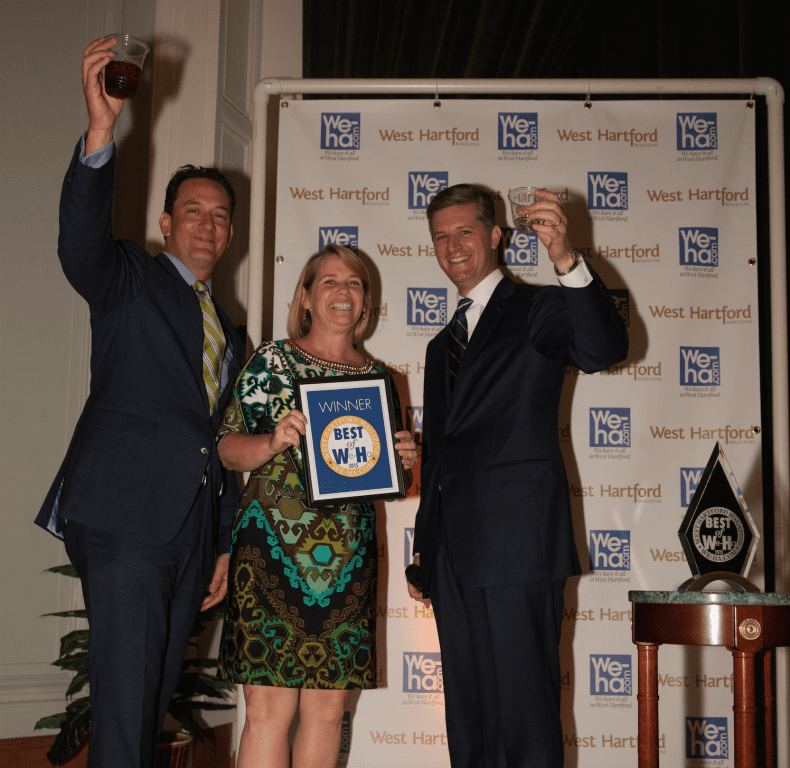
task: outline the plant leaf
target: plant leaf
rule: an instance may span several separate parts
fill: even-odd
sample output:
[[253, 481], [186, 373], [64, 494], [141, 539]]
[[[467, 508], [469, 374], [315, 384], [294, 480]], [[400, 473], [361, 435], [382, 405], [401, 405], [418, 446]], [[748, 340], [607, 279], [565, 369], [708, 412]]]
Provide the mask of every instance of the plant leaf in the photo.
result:
[[57, 566], [51, 568], [45, 569], [44, 573], [45, 572], [49, 572], [72, 577], [76, 578], [77, 574], [76, 570], [70, 562], [69, 564]]
[[66, 712], [41, 718], [34, 726], [34, 730], [41, 729], [51, 729], [60, 728], [66, 716]]
[[47, 754], [47, 758], [53, 766], [61, 765], [69, 760], [79, 746], [90, 729], [91, 724], [90, 703], [89, 697], [85, 696], [72, 702], [68, 705], [66, 715], [62, 724], [60, 733], [56, 736], [55, 741]]
[[59, 659], [51, 664], [62, 669], [78, 672], [83, 670], [87, 670], [88, 666], [88, 651], [82, 651]]
[[78, 610], [73, 610], [58, 612], [49, 613], [43, 614], [38, 617], [45, 617], [49, 616], [60, 617], [67, 617], [82, 618], [87, 619], [87, 613], [85, 609], [76, 609]]
[[87, 668], [86, 669], [78, 672], [73, 678], [66, 693], [66, 697], [69, 698], [81, 690], [89, 681], [89, 676]]
[[89, 633], [87, 629], [73, 631], [68, 633], [61, 638], [60, 653], [60, 659], [75, 651], [80, 650], [87, 651], [88, 647]]

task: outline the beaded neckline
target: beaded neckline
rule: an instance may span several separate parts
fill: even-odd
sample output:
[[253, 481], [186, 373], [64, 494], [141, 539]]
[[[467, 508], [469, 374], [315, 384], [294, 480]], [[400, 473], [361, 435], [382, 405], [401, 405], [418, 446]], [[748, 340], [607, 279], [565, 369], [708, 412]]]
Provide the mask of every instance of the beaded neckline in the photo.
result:
[[374, 365], [371, 361], [367, 361], [364, 365], [358, 366], [354, 366], [338, 362], [321, 359], [307, 352], [292, 340], [288, 338], [287, 343], [298, 355], [313, 365], [345, 374], [351, 375], [368, 373], [374, 371]]

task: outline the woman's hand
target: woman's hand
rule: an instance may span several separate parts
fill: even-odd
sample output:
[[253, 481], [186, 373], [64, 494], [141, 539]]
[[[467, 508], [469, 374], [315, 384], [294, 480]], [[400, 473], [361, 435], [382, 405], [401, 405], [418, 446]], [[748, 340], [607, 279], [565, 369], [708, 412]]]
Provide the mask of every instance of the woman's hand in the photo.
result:
[[408, 470], [414, 467], [417, 462], [418, 454], [415, 442], [412, 435], [409, 431], [404, 430], [394, 433], [399, 442], [394, 445], [400, 456], [403, 468]]
[[285, 451], [292, 446], [298, 447], [300, 443], [300, 435], [306, 434], [306, 426], [307, 420], [303, 413], [294, 409], [278, 422], [271, 436], [271, 448], [274, 456]]
[[306, 418], [299, 410], [293, 410], [277, 423], [273, 433], [249, 435], [240, 433], [227, 433], [219, 443], [218, 450], [221, 461], [226, 468], [242, 472], [250, 472], [264, 465], [277, 455], [291, 447], [299, 445], [299, 435], [305, 433]]

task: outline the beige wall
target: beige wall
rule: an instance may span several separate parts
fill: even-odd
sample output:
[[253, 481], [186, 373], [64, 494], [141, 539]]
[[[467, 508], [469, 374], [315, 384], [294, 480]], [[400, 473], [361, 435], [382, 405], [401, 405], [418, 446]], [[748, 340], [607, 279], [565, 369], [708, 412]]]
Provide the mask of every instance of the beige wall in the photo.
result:
[[89, 327], [86, 306], [65, 281], [56, 258], [59, 188], [74, 146], [87, 123], [80, 85], [81, 49], [95, 37], [120, 29], [124, 7], [127, 30], [155, 44], [138, 97], [123, 113], [117, 134], [120, 184], [116, 185], [115, 235], [134, 238], [156, 253], [162, 242], [152, 224], [159, 216], [167, 177], [183, 161], [228, 167], [239, 191], [242, 239], [227, 267], [217, 278], [224, 303], [229, 303], [234, 322], [244, 322], [246, 257], [244, 233], [249, 184], [249, 92], [260, 76], [301, 76], [301, 0], [53, 0], [31, 3], [14, 0], [3, 4], [0, 25], [4, 68], [0, 87], [2, 158], [0, 265], [0, 392], [7, 414], [2, 433], [0, 514], [5, 527], [0, 546], [0, 738], [32, 735], [37, 718], [62, 710], [69, 675], [50, 665], [58, 653], [59, 638], [76, 625], [70, 619], [38, 618], [44, 613], [80, 607], [81, 598], [73, 580], [41, 572], [67, 560], [61, 544], [32, 523], [62, 458], [88, 390]]

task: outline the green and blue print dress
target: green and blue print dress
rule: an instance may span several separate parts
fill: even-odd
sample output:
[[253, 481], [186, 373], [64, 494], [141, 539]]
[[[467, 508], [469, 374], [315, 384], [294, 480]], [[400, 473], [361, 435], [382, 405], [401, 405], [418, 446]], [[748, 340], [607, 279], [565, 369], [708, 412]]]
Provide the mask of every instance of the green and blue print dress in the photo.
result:
[[[312, 689], [363, 689], [376, 687], [375, 633], [376, 629], [377, 544], [373, 503], [339, 505], [325, 509], [310, 509], [298, 475], [302, 459], [299, 449], [290, 449], [251, 473], [234, 518], [229, 576], [228, 607], [223, 629], [219, 658], [219, 676], [236, 683]], [[285, 340], [261, 344], [240, 375], [217, 437], [230, 433], [267, 434], [295, 407], [293, 377], [321, 377], [341, 375], [303, 359]]]

